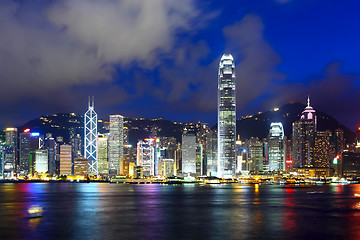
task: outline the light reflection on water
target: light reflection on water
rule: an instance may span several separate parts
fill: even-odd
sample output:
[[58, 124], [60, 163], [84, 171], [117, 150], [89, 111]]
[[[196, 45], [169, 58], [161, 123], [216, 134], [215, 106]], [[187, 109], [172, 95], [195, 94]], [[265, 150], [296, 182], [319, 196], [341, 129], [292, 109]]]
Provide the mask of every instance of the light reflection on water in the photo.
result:
[[[131, 185], [96, 183], [83, 184], [75, 183], [23, 183], [19, 184], [0, 184], [0, 239], [335, 239], [360, 239], [360, 199], [353, 194], [360, 194], [360, 185], [289, 186], [261, 185], [200, 185], [190, 184], [173, 186], [169, 185]], [[32, 205], [41, 205], [44, 209], [44, 217], [35, 219], [26, 219], [26, 209]]]

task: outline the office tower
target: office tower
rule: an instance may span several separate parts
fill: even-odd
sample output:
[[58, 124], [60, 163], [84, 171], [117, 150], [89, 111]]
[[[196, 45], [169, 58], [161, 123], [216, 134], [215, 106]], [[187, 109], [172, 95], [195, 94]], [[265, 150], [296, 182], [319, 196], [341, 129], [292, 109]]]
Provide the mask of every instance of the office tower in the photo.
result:
[[196, 173], [196, 149], [197, 145], [196, 144], [196, 138], [195, 134], [191, 133], [187, 133], [182, 136], [182, 172], [185, 173]]
[[197, 143], [196, 152], [196, 172], [198, 176], [202, 175], [203, 173], [203, 144], [199, 143]]
[[330, 132], [326, 131], [317, 131], [315, 135], [314, 148], [314, 159], [313, 163], [314, 167], [319, 168], [328, 168], [329, 166], [330, 158], [329, 154], [330, 136]]
[[70, 138], [70, 142], [72, 146], [73, 158], [81, 158], [83, 157], [82, 152], [81, 154], [83, 148], [82, 147], [81, 135], [79, 134], [73, 134]]
[[108, 159], [108, 138], [106, 135], [100, 134], [98, 136], [98, 171], [101, 176], [105, 176], [109, 174]]
[[249, 159], [247, 162], [247, 166], [245, 166], [245, 170], [246, 169], [249, 171], [255, 172], [259, 172], [263, 171], [264, 148], [264, 144], [257, 138], [252, 138], [249, 143]]
[[273, 122], [275, 123], [271, 123], [268, 138], [268, 143], [269, 165], [269, 171], [274, 171], [285, 170], [285, 150], [284, 137], [284, 133], [283, 126], [281, 122]]
[[84, 177], [88, 175], [89, 171], [89, 162], [87, 158], [75, 158], [74, 161], [74, 176], [79, 177]]
[[317, 119], [315, 110], [310, 106], [310, 101], [308, 97], [308, 104], [302, 113], [301, 119], [293, 123], [293, 128], [292, 132], [293, 132], [292, 138], [293, 146], [293, 163], [294, 167], [301, 167], [299, 168], [308, 167], [313, 167], [314, 141], [316, 129]]
[[88, 159], [89, 169], [89, 173], [96, 176], [98, 175], [98, 171], [97, 150], [97, 140], [98, 136], [97, 125], [97, 114], [94, 109], [94, 98], [93, 96], [91, 103], [89, 97], [88, 108], [88, 109], [84, 116], [84, 124], [85, 122], [84, 129], [84, 157]]
[[45, 142], [44, 146], [48, 151], [48, 172], [50, 176], [52, 176], [56, 175], [56, 142], [54, 138], [51, 135], [47, 134], [47, 138], [45, 138]]
[[[6, 128], [5, 131], [5, 144], [12, 147], [13, 148], [12, 152], [13, 151], [12, 155], [13, 159], [12, 162], [13, 160], [12, 166], [13, 164], [13, 169], [11, 172], [11, 174], [16, 175], [16, 170], [17, 172], [16, 165], [20, 164], [18, 162], [18, 151], [17, 130], [18, 132], [17, 128]], [[10, 161], [10, 156], [8, 153], [7, 158], [8, 156], [8, 161]], [[9, 151], [9, 150], [10, 149], [6, 150]], [[9, 162], [6, 163], [9, 164]], [[4, 167], [6, 167], [5, 164]]]
[[217, 145], [218, 141], [217, 140], [217, 131], [215, 128], [214, 130], [210, 130], [206, 135], [206, 156], [207, 164], [206, 175], [209, 176], [216, 176], [217, 174], [217, 156], [218, 158], [217, 149], [218, 151]]
[[242, 169], [243, 157], [242, 151], [243, 145], [242, 140], [241, 142], [240, 137], [238, 134], [238, 139], [236, 141], [236, 149], [235, 147], [236, 155], [236, 168], [235, 173], [241, 173]]
[[19, 156], [20, 162], [20, 170], [19, 174], [23, 176], [25, 176], [29, 174], [30, 170], [30, 165], [29, 167], [30, 161], [30, 135], [31, 137], [30, 129], [25, 129], [23, 133], [20, 133], [19, 146], [20, 144], [20, 158]]
[[63, 144], [64, 145], [60, 145], [60, 155], [59, 153], [60, 159], [60, 175], [65, 175], [69, 176], [72, 175], [72, 149], [71, 145]]
[[293, 159], [292, 161], [293, 157], [292, 154], [293, 152], [292, 147], [292, 143], [291, 139], [287, 139], [285, 135], [285, 147], [286, 145], [285, 150], [285, 169], [288, 170], [292, 168], [293, 166]]
[[11, 145], [3, 145], [2, 148], [2, 166], [3, 172], [2, 174], [4, 179], [9, 179], [15, 177], [15, 147]]
[[[341, 155], [343, 151], [345, 148], [345, 144], [344, 131], [341, 129], [336, 129], [335, 131], [334, 129], [334, 133], [336, 140], [336, 155]], [[360, 132], [360, 129], [359, 130]]]
[[121, 166], [123, 158], [123, 129], [124, 117], [120, 115], [110, 115], [110, 122], [108, 144], [108, 155], [109, 171], [110, 175], [114, 175], [121, 174]]
[[146, 139], [142, 140], [137, 143], [137, 166], [141, 166], [142, 170], [143, 176], [154, 176], [155, 174], [155, 140], [151, 138], [152, 139]]
[[236, 109], [235, 86], [235, 64], [232, 55], [228, 55], [224, 54], [220, 61], [218, 79], [218, 164], [217, 173], [218, 177], [223, 177], [230, 178], [234, 175], [235, 169], [235, 153], [236, 131]]
[[347, 151], [343, 153], [342, 176], [343, 177], [360, 177], [360, 153], [359, 153]]
[[35, 172], [40, 173], [44, 173], [48, 172], [49, 167], [48, 164], [48, 150], [46, 149], [39, 149], [35, 151]]
[[160, 148], [160, 143], [159, 138], [155, 138], [154, 141], [154, 176], [159, 175], [159, 167], [161, 155]]
[[164, 176], [170, 177], [171, 176], [175, 176], [176, 174], [176, 168], [174, 159], [161, 159], [160, 165], [159, 170], [160, 168], [160, 172], [159, 175]]
[[13, 146], [16, 148], [17, 144], [17, 128], [6, 128], [5, 131], [5, 144]]
[[176, 172], [182, 172], [182, 147], [180, 142], [176, 144], [175, 158], [176, 166]]
[[2, 158], [3, 154], [3, 147], [0, 143], [0, 179], [3, 179], [4, 177], [4, 171], [3, 156]]
[[199, 156], [200, 159], [201, 157], [201, 163], [197, 163], [197, 167], [201, 164], [201, 173], [200, 171], [199, 175], [207, 175], [207, 154], [206, 150], [207, 142], [206, 144], [208, 134], [211, 130], [207, 125], [206, 123], [202, 123], [198, 122], [196, 125], [196, 137], [198, 144], [200, 144], [199, 148], [202, 148], [202, 156]]

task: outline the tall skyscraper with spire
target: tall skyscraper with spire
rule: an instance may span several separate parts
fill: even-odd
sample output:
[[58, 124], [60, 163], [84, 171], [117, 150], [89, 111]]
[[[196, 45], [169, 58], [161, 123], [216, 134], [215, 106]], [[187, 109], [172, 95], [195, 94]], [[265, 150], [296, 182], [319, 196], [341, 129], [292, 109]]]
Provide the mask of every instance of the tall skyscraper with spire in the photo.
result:
[[235, 85], [235, 65], [234, 60], [231, 54], [224, 54], [220, 60], [218, 76], [218, 148], [217, 171], [217, 176], [228, 178], [233, 176], [235, 172], [235, 162], [236, 156], [235, 152], [236, 134], [236, 108]]
[[308, 95], [307, 105], [303, 111], [300, 120], [293, 123], [293, 136], [292, 134], [293, 142], [293, 166], [302, 168], [307, 167], [314, 167], [314, 160], [313, 162], [314, 155], [314, 150], [315, 140], [317, 121], [316, 112], [310, 105], [310, 99]]
[[98, 120], [97, 118], [97, 114], [94, 109], [94, 96], [90, 101], [90, 97], [89, 96], [88, 105], [88, 109], [84, 116], [84, 157], [88, 159], [89, 170], [89, 174], [92, 175], [98, 175], [98, 169], [97, 152], [98, 154], [97, 147], [97, 135], [98, 137], [97, 124]]

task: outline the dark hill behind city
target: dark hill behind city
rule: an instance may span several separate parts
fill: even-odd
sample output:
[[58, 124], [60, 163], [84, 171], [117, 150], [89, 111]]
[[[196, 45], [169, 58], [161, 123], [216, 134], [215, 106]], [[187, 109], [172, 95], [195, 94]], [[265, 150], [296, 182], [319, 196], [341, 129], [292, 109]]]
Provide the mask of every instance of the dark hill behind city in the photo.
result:
[[[243, 140], [252, 137], [257, 137], [261, 139], [267, 137], [271, 122], [281, 122], [284, 127], [285, 135], [290, 139], [292, 131], [292, 123], [298, 120], [302, 112], [306, 106], [299, 103], [289, 103], [279, 108], [264, 112], [252, 115], [244, 116], [237, 120], [237, 133]], [[184, 123], [172, 122], [161, 118], [151, 119], [137, 118], [139, 119], [124, 118], [124, 126], [129, 130], [129, 137], [128, 142], [134, 146], [136, 145], [137, 141], [155, 134], [159, 136], [175, 137], [180, 143], [182, 134], [184, 128], [196, 129], [196, 123]], [[62, 136], [67, 143], [71, 135], [76, 134], [83, 135], [83, 116], [72, 113], [66, 113], [64, 114], [56, 114], [45, 116], [32, 120], [18, 128], [21, 133], [24, 129], [29, 128], [33, 131], [37, 131], [44, 135], [47, 133], [52, 133], [54, 137]], [[340, 128], [343, 129], [345, 138], [347, 142], [353, 142], [355, 138], [355, 133], [350, 130], [332, 117], [319, 111], [316, 111], [318, 118], [318, 131], [333, 130]], [[100, 133], [107, 133], [109, 128], [108, 119], [104, 119], [99, 121], [98, 129]], [[215, 124], [212, 129], [216, 128]]]

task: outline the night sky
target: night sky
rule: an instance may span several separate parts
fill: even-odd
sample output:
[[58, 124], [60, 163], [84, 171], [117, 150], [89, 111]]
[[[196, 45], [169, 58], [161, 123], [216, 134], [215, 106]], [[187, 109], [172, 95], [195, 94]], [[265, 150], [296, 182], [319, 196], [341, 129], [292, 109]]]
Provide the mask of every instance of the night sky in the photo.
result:
[[308, 94], [315, 109], [331, 115], [351, 129], [360, 121], [359, 107], [360, 99], [360, 1], [356, 0], [196, 0], [85, 0], [61, 0], [57, 1], [41, 0], [22, 1], [0, 0], [0, 127], [17, 126], [42, 115], [63, 112], [74, 112], [82, 114], [86, 111], [88, 95], [95, 95], [95, 108], [101, 118], [106, 118], [110, 114], [120, 114], [130, 117], [162, 117], [174, 121], [200, 121], [215, 124], [217, 119], [217, 79], [218, 63], [223, 53], [231, 53], [236, 60], [237, 116], [255, 113], [283, 105], [291, 101], [306, 103]]

